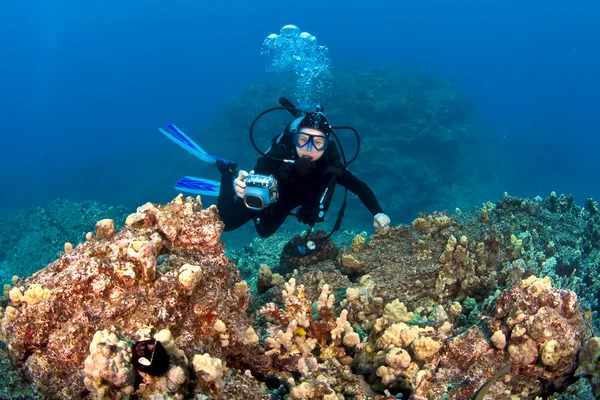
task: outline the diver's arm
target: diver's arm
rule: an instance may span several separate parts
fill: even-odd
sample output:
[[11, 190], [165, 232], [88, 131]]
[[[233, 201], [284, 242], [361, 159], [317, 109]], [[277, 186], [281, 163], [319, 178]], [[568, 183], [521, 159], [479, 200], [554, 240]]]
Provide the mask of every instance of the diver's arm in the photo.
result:
[[277, 161], [264, 157], [259, 157], [256, 162], [253, 171], [255, 174], [268, 175], [272, 175], [278, 170], [281, 165], [281, 161]]
[[372, 214], [374, 216], [383, 212], [383, 211], [374, 193], [367, 184], [356, 177], [348, 169], [344, 169], [338, 179], [338, 183], [358, 196], [361, 201]]
[[[281, 167], [283, 162], [279, 160], [274, 160], [267, 157], [262, 156], [257, 159], [256, 165], [253, 170], [255, 174], [268, 175], [274, 175]], [[287, 153], [284, 145], [280, 145], [270, 148], [267, 152], [267, 154], [273, 157], [280, 158], [285, 158]]]

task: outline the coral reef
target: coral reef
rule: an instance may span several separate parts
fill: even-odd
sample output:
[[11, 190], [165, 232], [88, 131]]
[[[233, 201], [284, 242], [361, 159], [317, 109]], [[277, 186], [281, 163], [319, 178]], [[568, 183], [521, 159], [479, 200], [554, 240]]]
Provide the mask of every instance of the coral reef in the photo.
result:
[[[117, 233], [103, 221], [97, 225], [95, 238], [73, 248], [47, 267], [15, 285], [2, 322], [2, 329], [11, 357], [39, 393], [49, 398], [77, 398], [88, 392], [105, 397], [129, 396], [135, 389], [144, 398], [151, 398], [152, 393], [162, 393], [164, 384], [134, 369], [132, 362], [132, 341], [141, 340], [140, 329], [156, 333], [166, 328], [173, 334], [176, 346], [182, 350], [178, 357], [171, 356], [171, 368], [180, 367], [172, 373], [185, 382], [188, 366], [183, 358], [191, 359], [199, 350], [219, 359], [235, 352], [237, 361], [231, 364], [243, 371], [251, 351], [239, 346], [250, 323], [246, 312], [249, 300], [249, 292], [232, 262], [225, 257], [220, 239], [222, 224], [214, 207], [202, 211], [198, 200], [178, 198], [164, 207], [145, 204], [127, 218], [126, 227]], [[34, 288], [46, 290], [47, 295], [34, 297], [37, 301], [22, 301], [17, 293], [28, 293]], [[185, 396], [190, 389], [188, 384], [172, 385], [169, 393], [174, 398]], [[215, 390], [213, 381], [200, 379], [198, 385], [208, 392]], [[105, 370], [99, 369], [110, 361], [115, 366]], [[226, 325], [225, 331], [214, 326], [218, 321]], [[136, 387], [135, 371], [142, 376]], [[251, 379], [246, 377], [241, 379], [248, 384]]]
[[569, 197], [552, 194], [544, 199], [518, 199], [508, 195], [469, 212], [420, 214], [411, 225], [380, 228], [371, 236], [344, 234], [344, 247], [328, 240], [309, 257], [293, 258], [282, 244], [275, 254], [251, 254], [269, 252], [269, 246], [256, 245], [243, 251], [245, 275], [254, 275], [251, 283], [241, 279], [233, 261], [227, 257], [220, 237], [223, 229], [216, 207], [203, 208], [199, 198], [179, 196], [165, 206], [147, 203], [128, 216], [121, 230], [111, 219], [100, 219], [85, 242], [66, 247], [58, 259], [28, 278], [16, 278], [5, 293], [1, 332], [4, 354], [31, 385], [32, 395], [55, 399], [102, 398], [318, 399], [467, 399], [487, 383], [486, 398], [570, 398], [572, 392], [600, 396], [600, 359], [597, 313], [598, 213], [592, 199], [581, 209]]

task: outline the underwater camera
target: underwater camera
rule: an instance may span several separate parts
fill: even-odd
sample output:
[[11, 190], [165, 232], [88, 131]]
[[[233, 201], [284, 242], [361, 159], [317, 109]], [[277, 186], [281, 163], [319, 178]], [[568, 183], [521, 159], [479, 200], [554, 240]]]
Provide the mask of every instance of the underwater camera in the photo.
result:
[[278, 188], [276, 179], [271, 175], [267, 175], [249, 175], [245, 177], [244, 181], [246, 184], [243, 200], [247, 208], [254, 210], [262, 210], [270, 204], [276, 202], [278, 198]]

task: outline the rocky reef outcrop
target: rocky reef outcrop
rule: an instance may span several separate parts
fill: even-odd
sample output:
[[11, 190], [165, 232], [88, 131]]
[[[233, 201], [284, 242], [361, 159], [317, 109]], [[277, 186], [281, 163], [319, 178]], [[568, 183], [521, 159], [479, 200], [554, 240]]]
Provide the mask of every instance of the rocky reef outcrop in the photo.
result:
[[[277, 266], [256, 265], [256, 296], [225, 253], [220, 237], [223, 227], [216, 207], [203, 208], [199, 198], [179, 196], [166, 205], [146, 204], [126, 218], [123, 229], [116, 230], [112, 220], [97, 221], [96, 230], [77, 246], [68, 246], [58, 259], [28, 278], [15, 278], [12, 287], [5, 288], [2, 338], [8, 358], [40, 397], [56, 399], [98, 398], [181, 399], [379, 399], [405, 397], [416, 399], [467, 399], [488, 382], [487, 399], [555, 397], [581, 386], [598, 392], [599, 349], [595, 316], [597, 304], [588, 287], [596, 278], [584, 277], [586, 285], [579, 284], [579, 274], [567, 264], [578, 261], [578, 269], [591, 272], [598, 254], [598, 217], [591, 199], [583, 209], [554, 194], [545, 199], [518, 199], [508, 196], [470, 212], [422, 214], [409, 226], [379, 228], [371, 237], [356, 235], [350, 245], [340, 248], [329, 240], [311, 257], [296, 259], [284, 251]], [[541, 228], [556, 220], [552, 230]], [[572, 237], [559, 224], [568, 224]]]

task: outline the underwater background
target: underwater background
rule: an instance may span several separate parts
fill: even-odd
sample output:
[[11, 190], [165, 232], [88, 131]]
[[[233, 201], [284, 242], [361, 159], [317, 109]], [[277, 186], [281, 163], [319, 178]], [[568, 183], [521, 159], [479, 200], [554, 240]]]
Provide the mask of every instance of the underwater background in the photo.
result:
[[[328, 53], [331, 77], [320, 101], [334, 124], [354, 125], [361, 134], [363, 151], [351, 171], [371, 185], [393, 223], [409, 223], [421, 212], [470, 208], [500, 198], [504, 192], [523, 197], [547, 196], [553, 191], [572, 195], [580, 206], [588, 198], [599, 198], [599, 104], [600, 28], [597, 24], [600, 8], [594, 3], [491, 1], [358, 2], [306, 2], [296, 5], [274, 1], [213, 3], [113, 2], [78, 4], [58, 0], [33, 4], [13, 3], [3, 5], [0, 77], [0, 114], [4, 127], [0, 158], [2, 189], [0, 204], [3, 219], [23, 221], [21, 213], [30, 214], [38, 207], [52, 209], [52, 202], [98, 202], [98, 213], [106, 206], [131, 211], [148, 201], [163, 203], [177, 195], [172, 184], [186, 174], [218, 180], [216, 171], [161, 137], [156, 128], [174, 122], [210, 153], [235, 160], [242, 169], [251, 169], [257, 156], [248, 141], [248, 128], [254, 117], [283, 95], [295, 101], [297, 85], [292, 73], [272, 73], [262, 51], [265, 38], [290, 22], [313, 35]], [[7, 221], [0, 245], [0, 261], [11, 270], [33, 271], [46, 264], [29, 265], [6, 256], [16, 247], [31, 256], [40, 246], [61, 248], [63, 238], [43, 231], [33, 219], [34, 234], [26, 221], [19, 233]], [[370, 230], [370, 215], [352, 195], [343, 229]], [[242, 245], [254, 231], [250, 225], [222, 237], [233, 246]], [[265, 147], [287, 120], [259, 131], [259, 145]], [[72, 206], [76, 221], [82, 208], [93, 214], [89, 206]], [[343, 142], [354, 152], [354, 138]], [[204, 197], [203, 203], [215, 202], [216, 198]], [[73, 241], [85, 234], [82, 226]], [[48, 238], [31, 239], [36, 232]]]
[[[251, 122], [264, 109], [277, 106], [281, 95], [310, 108], [319, 102], [333, 125], [352, 125], [360, 133], [361, 153], [349, 169], [372, 188], [393, 225], [409, 225], [424, 213], [445, 212], [468, 226], [466, 213], [493, 212], [498, 201], [498, 226], [519, 252], [533, 225], [540, 231], [555, 226], [565, 251], [555, 250], [552, 234], [547, 255], [558, 259], [525, 272], [559, 277], [558, 287], [574, 289], [593, 313], [594, 330], [597, 334], [597, 280], [583, 281], [599, 264], [600, 231], [596, 199], [600, 198], [600, 23], [600, 6], [597, 2], [519, 1], [315, 1], [203, 2], [183, 1], [76, 2], [54, 0], [42, 2], [5, 2], [1, 7], [0, 119], [3, 125], [0, 166], [0, 283], [13, 283], [12, 276], [28, 277], [66, 253], [65, 242], [82, 243], [99, 220], [111, 218], [120, 230], [129, 214], [145, 203], [167, 204], [179, 194], [172, 185], [185, 174], [218, 180], [217, 169], [187, 153], [160, 134], [157, 128], [175, 123], [210, 154], [230, 159], [249, 171], [258, 156], [247, 137]], [[222, 235], [227, 255], [236, 262], [243, 278], [255, 283], [260, 265], [276, 263], [286, 241], [306, 228], [290, 218], [278, 233], [268, 240], [257, 239], [252, 224]], [[326, 71], [315, 80], [302, 80], [289, 53], [269, 46], [268, 35], [283, 35], [286, 24], [293, 24], [323, 46], [315, 70]], [[342, 227], [332, 240], [341, 247], [374, 233], [372, 217], [356, 196], [350, 195]], [[266, 117], [256, 129], [257, 142], [264, 150], [290, 119], [285, 113]], [[520, 205], [539, 217], [541, 210], [557, 214], [522, 227], [523, 237], [506, 227], [519, 225], [509, 211]], [[342, 195], [339, 189], [322, 229], [331, 230]], [[340, 134], [347, 154], [355, 152], [356, 140], [347, 132]], [[202, 196], [202, 207], [217, 203], [214, 197]]]
[[[127, 2], [77, 3], [57, 1], [3, 4], [0, 80], [2, 95], [0, 111], [4, 130], [0, 156], [2, 183], [1, 208], [8, 209], [38, 206], [58, 197], [76, 200], [91, 200], [134, 207], [146, 201], [164, 201], [173, 197], [172, 178], [185, 171], [172, 171], [168, 178], [164, 169], [173, 169], [174, 160], [190, 157], [157, 134], [156, 127], [173, 122], [217, 155], [228, 153], [217, 140], [218, 132], [207, 131], [206, 126], [227, 103], [253, 84], [279, 79], [277, 75], [266, 73], [261, 48], [264, 38], [289, 23], [318, 37], [319, 44], [328, 46], [333, 69], [342, 67], [416, 70], [438, 79], [455, 81], [458, 90], [472, 106], [477, 120], [485, 126], [477, 134], [493, 146], [489, 174], [498, 178], [501, 191], [529, 197], [550, 192], [572, 193], [580, 204], [585, 197], [598, 197], [598, 143], [600, 78], [598, 74], [600, 35], [598, 4], [587, 0], [571, 4], [555, 1], [421, 1], [417, 2], [305, 1], [297, 4], [271, 1], [249, 2]], [[239, 146], [250, 150], [246, 131], [239, 131]], [[277, 98], [265, 98], [261, 107], [276, 105]], [[403, 195], [379, 191], [379, 197]], [[335, 106], [324, 101], [325, 110]], [[373, 133], [361, 131], [364, 139]], [[474, 154], [464, 154], [461, 163]]]

